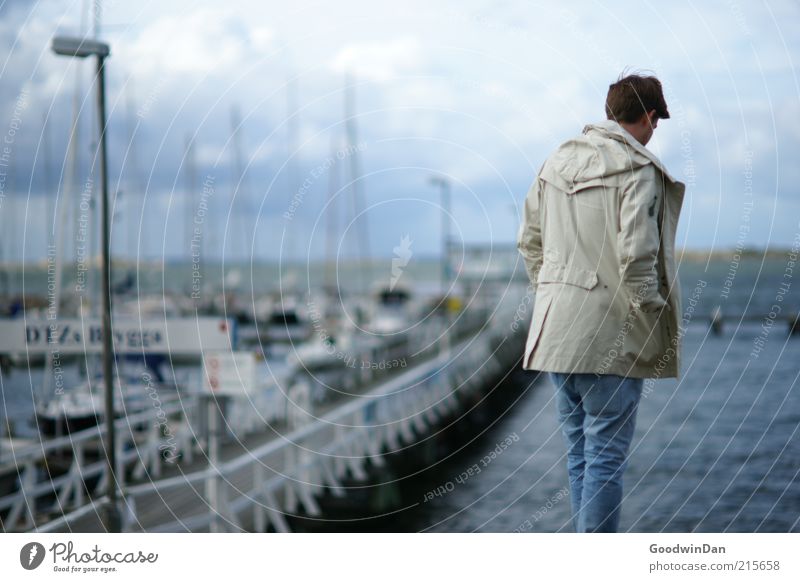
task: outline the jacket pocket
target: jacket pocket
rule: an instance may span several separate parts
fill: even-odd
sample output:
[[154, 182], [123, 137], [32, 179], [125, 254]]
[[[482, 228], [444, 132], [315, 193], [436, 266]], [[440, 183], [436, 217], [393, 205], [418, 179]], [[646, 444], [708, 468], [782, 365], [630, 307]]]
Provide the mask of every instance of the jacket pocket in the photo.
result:
[[546, 257], [539, 272], [537, 283], [559, 283], [577, 286], [587, 290], [591, 290], [597, 285], [598, 281], [596, 271], [589, 270], [566, 264], [549, 261]]
[[549, 293], [537, 293], [534, 306], [531, 325], [526, 342], [525, 350], [522, 365], [523, 369], [529, 369], [531, 358], [538, 344], [551, 303], [552, 299]]
[[622, 353], [640, 366], [654, 366], [665, 351], [666, 345], [663, 326], [665, 325], [662, 319], [668, 315], [666, 312], [649, 313], [637, 311], [632, 311], [628, 317], [632, 318], [628, 329], [624, 336]]

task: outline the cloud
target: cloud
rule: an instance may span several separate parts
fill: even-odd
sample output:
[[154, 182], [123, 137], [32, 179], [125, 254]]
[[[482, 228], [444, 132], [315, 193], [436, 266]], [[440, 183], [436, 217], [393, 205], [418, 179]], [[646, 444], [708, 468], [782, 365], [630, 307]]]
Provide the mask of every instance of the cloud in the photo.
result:
[[[654, 69], [669, 85], [671, 103], [680, 103], [684, 114], [660, 125], [653, 147], [677, 177], [685, 177], [686, 161], [681, 132], [689, 131], [695, 180], [687, 206], [718, 214], [719, 232], [709, 234], [708, 221], [682, 220], [680, 236], [693, 245], [733, 245], [742, 209], [729, 201], [741, 190], [743, 149], [752, 149], [755, 189], [768, 194], [754, 219], [753, 242], [791, 240], [794, 230], [789, 219], [800, 196], [800, 170], [790, 157], [800, 146], [798, 83], [793, 58], [800, 49], [800, 42], [787, 26], [799, 15], [795, 2], [726, 3], [721, 9], [688, 2], [640, 6], [632, 2], [605, 8], [587, 0], [566, 12], [558, 5], [530, 7], [526, 2], [486, 3], [478, 0], [432, 4], [419, 0], [390, 5], [362, 0], [322, 3], [302, 0], [292, 5], [238, 0], [207, 4], [179, 0], [161, 5], [115, 2], [104, 5], [105, 36], [112, 44], [109, 79], [111, 173], [116, 181], [128, 143], [129, 94], [137, 129], [137, 175], [142, 188], [133, 192], [123, 179], [125, 195], [149, 198], [139, 211], [163, 217], [147, 223], [145, 235], [170, 251], [181, 247], [182, 209], [173, 205], [167, 225], [163, 219], [169, 195], [179, 196], [185, 187], [184, 139], [195, 135], [197, 175], [214, 174], [218, 193], [214, 210], [226, 216], [232, 183], [230, 110], [238, 105], [245, 121], [240, 134], [250, 198], [240, 204], [249, 213], [263, 201], [261, 237], [258, 252], [273, 258], [283, 224], [279, 218], [291, 198], [287, 169], [288, 116], [296, 113], [297, 137], [293, 168], [304, 178], [329, 154], [330, 142], [343, 139], [343, 72], [355, 74], [358, 139], [367, 145], [360, 157], [367, 205], [409, 196], [433, 197], [425, 176], [440, 171], [454, 178], [454, 212], [471, 241], [492, 235], [497, 242], [513, 240], [515, 229], [509, 207], [523, 198], [539, 165], [559, 142], [579, 133], [585, 123], [601, 119], [604, 94], [622, 64]], [[35, 197], [46, 191], [40, 166], [34, 171], [33, 159], [41, 134], [41, 115], [52, 107], [53, 159], [63, 164], [70, 119], [74, 65], [48, 54], [49, 37], [81, 18], [72, 5], [13, 3], [0, 5], [0, 42], [11, 49], [0, 74], [0, 130], [6, 128], [21, 88], [30, 88], [31, 100], [15, 146], [18, 186]], [[327, 175], [315, 181], [291, 226], [298, 239], [311, 227], [327, 197]], [[387, 255], [398, 240], [389, 224], [393, 216], [414, 221], [412, 207], [407, 212], [375, 213], [375, 253]], [[85, 62], [83, 147], [87, 150], [91, 126], [90, 65]], [[437, 237], [417, 233], [414, 249], [422, 255], [438, 252]], [[287, 79], [296, 77], [296, 104], [287, 101]], [[776, 207], [778, 218], [773, 227], [769, 219]], [[30, 237], [41, 237], [32, 224]]]
[[354, 73], [357, 78], [381, 82], [417, 70], [421, 64], [421, 53], [419, 41], [412, 37], [404, 37], [381, 42], [354, 43], [344, 46], [333, 59], [331, 63], [332, 70], [341, 73]]
[[135, 74], [146, 76], [155, 75], [203, 75], [209, 72], [228, 75], [244, 68], [255, 59], [263, 57], [272, 46], [273, 34], [270, 28], [262, 24], [248, 23], [242, 15], [220, 8], [205, 8], [199, 7], [188, 14], [161, 17], [141, 27], [139, 32], [131, 42], [120, 46], [116, 51], [124, 59]]

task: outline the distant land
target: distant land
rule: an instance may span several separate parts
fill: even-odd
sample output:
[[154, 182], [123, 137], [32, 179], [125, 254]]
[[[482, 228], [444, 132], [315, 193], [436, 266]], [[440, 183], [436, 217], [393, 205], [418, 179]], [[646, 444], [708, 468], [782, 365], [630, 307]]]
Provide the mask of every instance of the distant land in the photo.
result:
[[[738, 253], [738, 259], [785, 259], [793, 250], [788, 247], [773, 246], [768, 248], [749, 247], [741, 248], [722, 248], [714, 250], [691, 248], [676, 249], [676, 257], [680, 261], [705, 262], [709, 260], [731, 261]], [[182, 265], [189, 262], [189, 258], [167, 257], [163, 259], [144, 257], [136, 261], [129, 258], [114, 256], [113, 261], [114, 267], [132, 267], [137, 264], [141, 267], [153, 268], [162, 265]], [[46, 269], [48, 262], [44, 259], [34, 259], [23, 263], [16, 261], [0, 261], [0, 270], [17, 270], [21, 268]], [[280, 261], [285, 267], [294, 266], [320, 266], [326, 263], [326, 259], [314, 257], [307, 261]], [[500, 256], [507, 252], [516, 253], [516, 244], [504, 242], [491, 245], [493, 252]], [[437, 263], [441, 260], [438, 255], [420, 254], [414, 257], [414, 262], [427, 263]], [[376, 264], [392, 259], [393, 255], [380, 255], [362, 259], [368, 264]], [[251, 260], [226, 259], [225, 263], [230, 266], [251, 266]], [[279, 265], [278, 260], [257, 259], [252, 262], [253, 265]], [[210, 259], [203, 259], [203, 264], [209, 266], [222, 264], [218, 256]], [[354, 265], [359, 261], [351, 258], [344, 258], [337, 261], [340, 265], [345, 264]], [[93, 267], [99, 268], [99, 258], [95, 257], [91, 262]], [[467, 250], [473, 247], [487, 247], [469, 243], [465, 245]], [[72, 263], [66, 259], [63, 263], [67, 269]]]
[[[763, 248], [747, 248], [739, 249], [735, 248], [712, 250], [714, 251], [699, 249], [676, 249], [676, 255], [679, 261], [691, 261], [704, 262], [710, 260], [722, 260], [729, 261], [733, 259], [738, 255], [738, 259], [784, 259], [793, 252], [791, 248], [774, 247], [765, 249]], [[798, 252], [795, 248], [794, 253]]]

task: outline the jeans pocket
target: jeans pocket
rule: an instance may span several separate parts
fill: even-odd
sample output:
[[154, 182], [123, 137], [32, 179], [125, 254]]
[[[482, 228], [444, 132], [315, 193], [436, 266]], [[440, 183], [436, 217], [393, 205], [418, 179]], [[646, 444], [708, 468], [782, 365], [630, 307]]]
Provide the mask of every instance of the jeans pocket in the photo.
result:
[[593, 416], [605, 418], [612, 418], [621, 416], [631, 404], [631, 386], [627, 383], [630, 379], [615, 375], [605, 374], [595, 374], [591, 385], [586, 391], [583, 397], [584, 407], [587, 413]]

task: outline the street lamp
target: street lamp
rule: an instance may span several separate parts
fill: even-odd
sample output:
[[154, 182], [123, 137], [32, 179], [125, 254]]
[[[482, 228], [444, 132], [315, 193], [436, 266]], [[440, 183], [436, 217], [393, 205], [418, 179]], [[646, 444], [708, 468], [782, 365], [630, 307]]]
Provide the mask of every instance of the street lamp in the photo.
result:
[[448, 179], [440, 176], [431, 176], [429, 180], [430, 184], [440, 189], [442, 212], [442, 251], [441, 282], [443, 295], [447, 293], [449, 284], [449, 249], [450, 227], [450, 183]]
[[97, 82], [97, 108], [99, 135], [99, 155], [101, 190], [102, 256], [102, 325], [103, 345], [102, 349], [105, 399], [106, 455], [108, 475], [107, 486], [108, 505], [106, 509], [106, 530], [117, 533], [122, 529], [118, 505], [118, 485], [116, 477], [116, 451], [114, 421], [114, 400], [112, 358], [110, 270], [110, 252], [108, 186], [106, 142], [107, 127], [105, 101], [105, 60], [110, 54], [109, 45], [96, 40], [71, 37], [57, 36], [52, 39], [52, 50], [58, 55], [76, 58], [96, 57]]
[[99, 64], [102, 65], [102, 60], [109, 56], [110, 52], [109, 45], [105, 43], [95, 40], [76, 37], [57, 36], [52, 39], [52, 49], [57, 55], [84, 58], [90, 56], [97, 56], [99, 59]]

